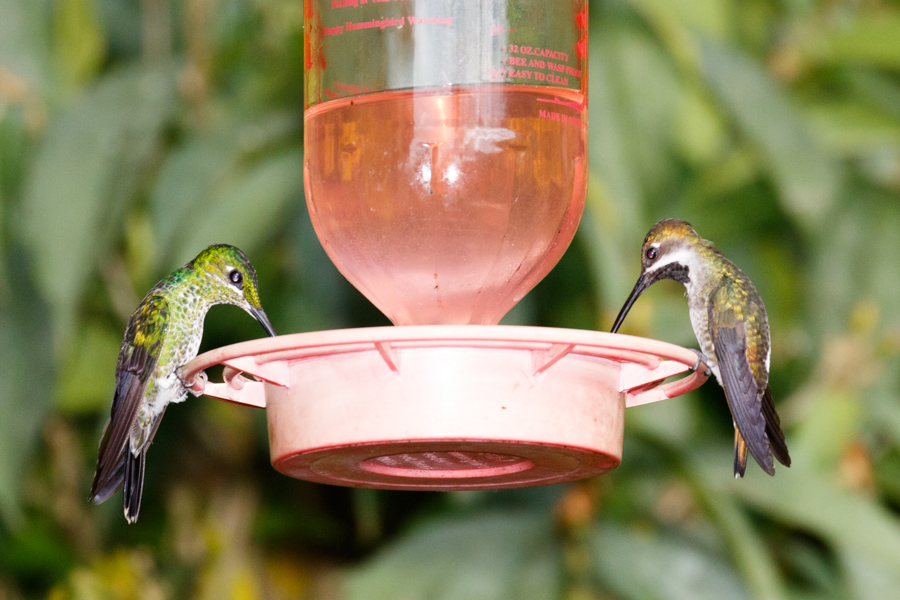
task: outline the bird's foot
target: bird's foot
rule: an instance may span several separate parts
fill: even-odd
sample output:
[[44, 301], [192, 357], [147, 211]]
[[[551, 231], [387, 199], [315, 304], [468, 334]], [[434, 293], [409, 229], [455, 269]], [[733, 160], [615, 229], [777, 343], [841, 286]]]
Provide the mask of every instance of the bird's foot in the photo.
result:
[[196, 397], [203, 395], [205, 387], [208, 382], [208, 377], [205, 371], [199, 371], [194, 377], [192, 381], [184, 382], [184, 384], [188, 391]]
[[702, 364], [704, 370], [704, 374], [707, 378], [712, 374], [711, 369], [709, 365], [708, 359], [704, 353], [696, 349], [691, 349], [697, 356], [697, 361], [691, 368], [692, 371], [696, 371], [700, 369]]

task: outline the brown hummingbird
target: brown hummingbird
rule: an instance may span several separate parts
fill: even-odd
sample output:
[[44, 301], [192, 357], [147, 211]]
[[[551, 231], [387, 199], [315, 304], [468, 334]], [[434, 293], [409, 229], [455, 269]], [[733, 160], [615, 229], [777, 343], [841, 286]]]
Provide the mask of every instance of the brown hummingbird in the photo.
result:
[[617, 331], [634, 302], [652, 284], [663, 279], [674, 279], [686, 287], [691, 323], [706, 363], [724, 390], [735, 428], [734, 474], [736, 478], [744, 476], [748, 451], [767, 474], [774, 475], [773, 457], [786, 466], [790, 466], [791, 461], [768, 383], [771, 353], [768, 320], [763, 302], [751, 280], [708, 241], [700, 237], [688, 222], [665, 218], [654, 225], [643, 242], [641, 275], [614, 322], [611, 332]]

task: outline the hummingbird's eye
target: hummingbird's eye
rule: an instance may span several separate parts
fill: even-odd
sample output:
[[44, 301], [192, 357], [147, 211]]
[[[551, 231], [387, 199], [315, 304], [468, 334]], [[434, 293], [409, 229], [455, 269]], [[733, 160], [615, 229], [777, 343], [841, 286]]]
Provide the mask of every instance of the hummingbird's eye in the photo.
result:
[[240, 287], [243, 282], [243, 275], [239, 270], [235, 269], [229, 275], [229, 280], [235, 285]]
[[647, 259], [652, 261], [656, 259], [658, 255], [658, 249], [654, 247], [651, 247], [646, 250], [645, 255]]

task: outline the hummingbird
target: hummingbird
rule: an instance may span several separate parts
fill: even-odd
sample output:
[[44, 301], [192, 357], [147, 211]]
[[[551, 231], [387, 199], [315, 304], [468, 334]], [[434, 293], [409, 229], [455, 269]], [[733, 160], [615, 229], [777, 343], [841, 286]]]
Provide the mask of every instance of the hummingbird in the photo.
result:
[[179, 377], [179, 369], [197, 355], [201, 341], [204, 319], [209, 308], [217, 304], [231, 304], [242, 308], [257, 320], [271, 337], [276, 334], [260, 303], [256, 271], [245, 254], [233, 245], [210, 245], [192, 260], [155, 285], [148, 293], [129, 319], [118, 357], [110, 419], [106, 423], [99, 447], [98, 460], [89, 500], [100, 505], [122, 486], [125, 518], [130, 524], [137, 520], [140, 509], [146, 454], [168, 404], [185, 401], [189, 386]]
[[735, 428], [734, 477], [744, 477], [748, 451], [767, 474], [774, 475], [774, 458], [788, 467], [791, 461], [768, 383], [771, 353], [768, 320], [763, 301], [750, 279], [708, 241], [700, 237], [688, 222], [665, 218], [654, 225], [643, 241], [641, 274], [616, 319], [611, 331], [617, 331], [634, 302], [651, 284], [664, 279], [673, 279], [686, 287], [691, 324], [702, 353], [695, 368], [703, 360], [724, 390]]

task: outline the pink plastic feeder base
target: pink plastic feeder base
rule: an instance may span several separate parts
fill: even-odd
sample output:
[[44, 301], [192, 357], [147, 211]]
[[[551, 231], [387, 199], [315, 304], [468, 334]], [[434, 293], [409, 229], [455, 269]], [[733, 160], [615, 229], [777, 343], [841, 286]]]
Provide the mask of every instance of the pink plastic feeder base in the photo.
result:
[[[621, 460], [625, 407], [674, 397], [700, 386], [706, 378], [701, 369], [673, 382], [661, 383], [668, 377], [689, 371], [698, 362], [695, 351], [644, 338], [578, 330], [496, 326], [410, 326], [328, 331], [259, 339], [206, 352], [184, 367], [182, 375], [189, 382], [199, 371], [218, 363], [225, 365], [224, 383], [210, 383], [198, 377], [193, 389], [223, 400], [267, 408], [272, 465], [284, 475], [316, 482], [357, 487], [428, 490], [495, 489], [561, 483], [598, 475], [617, 467]], [[251, 374], [260, 381], [246, 380], [240, 373]]]

